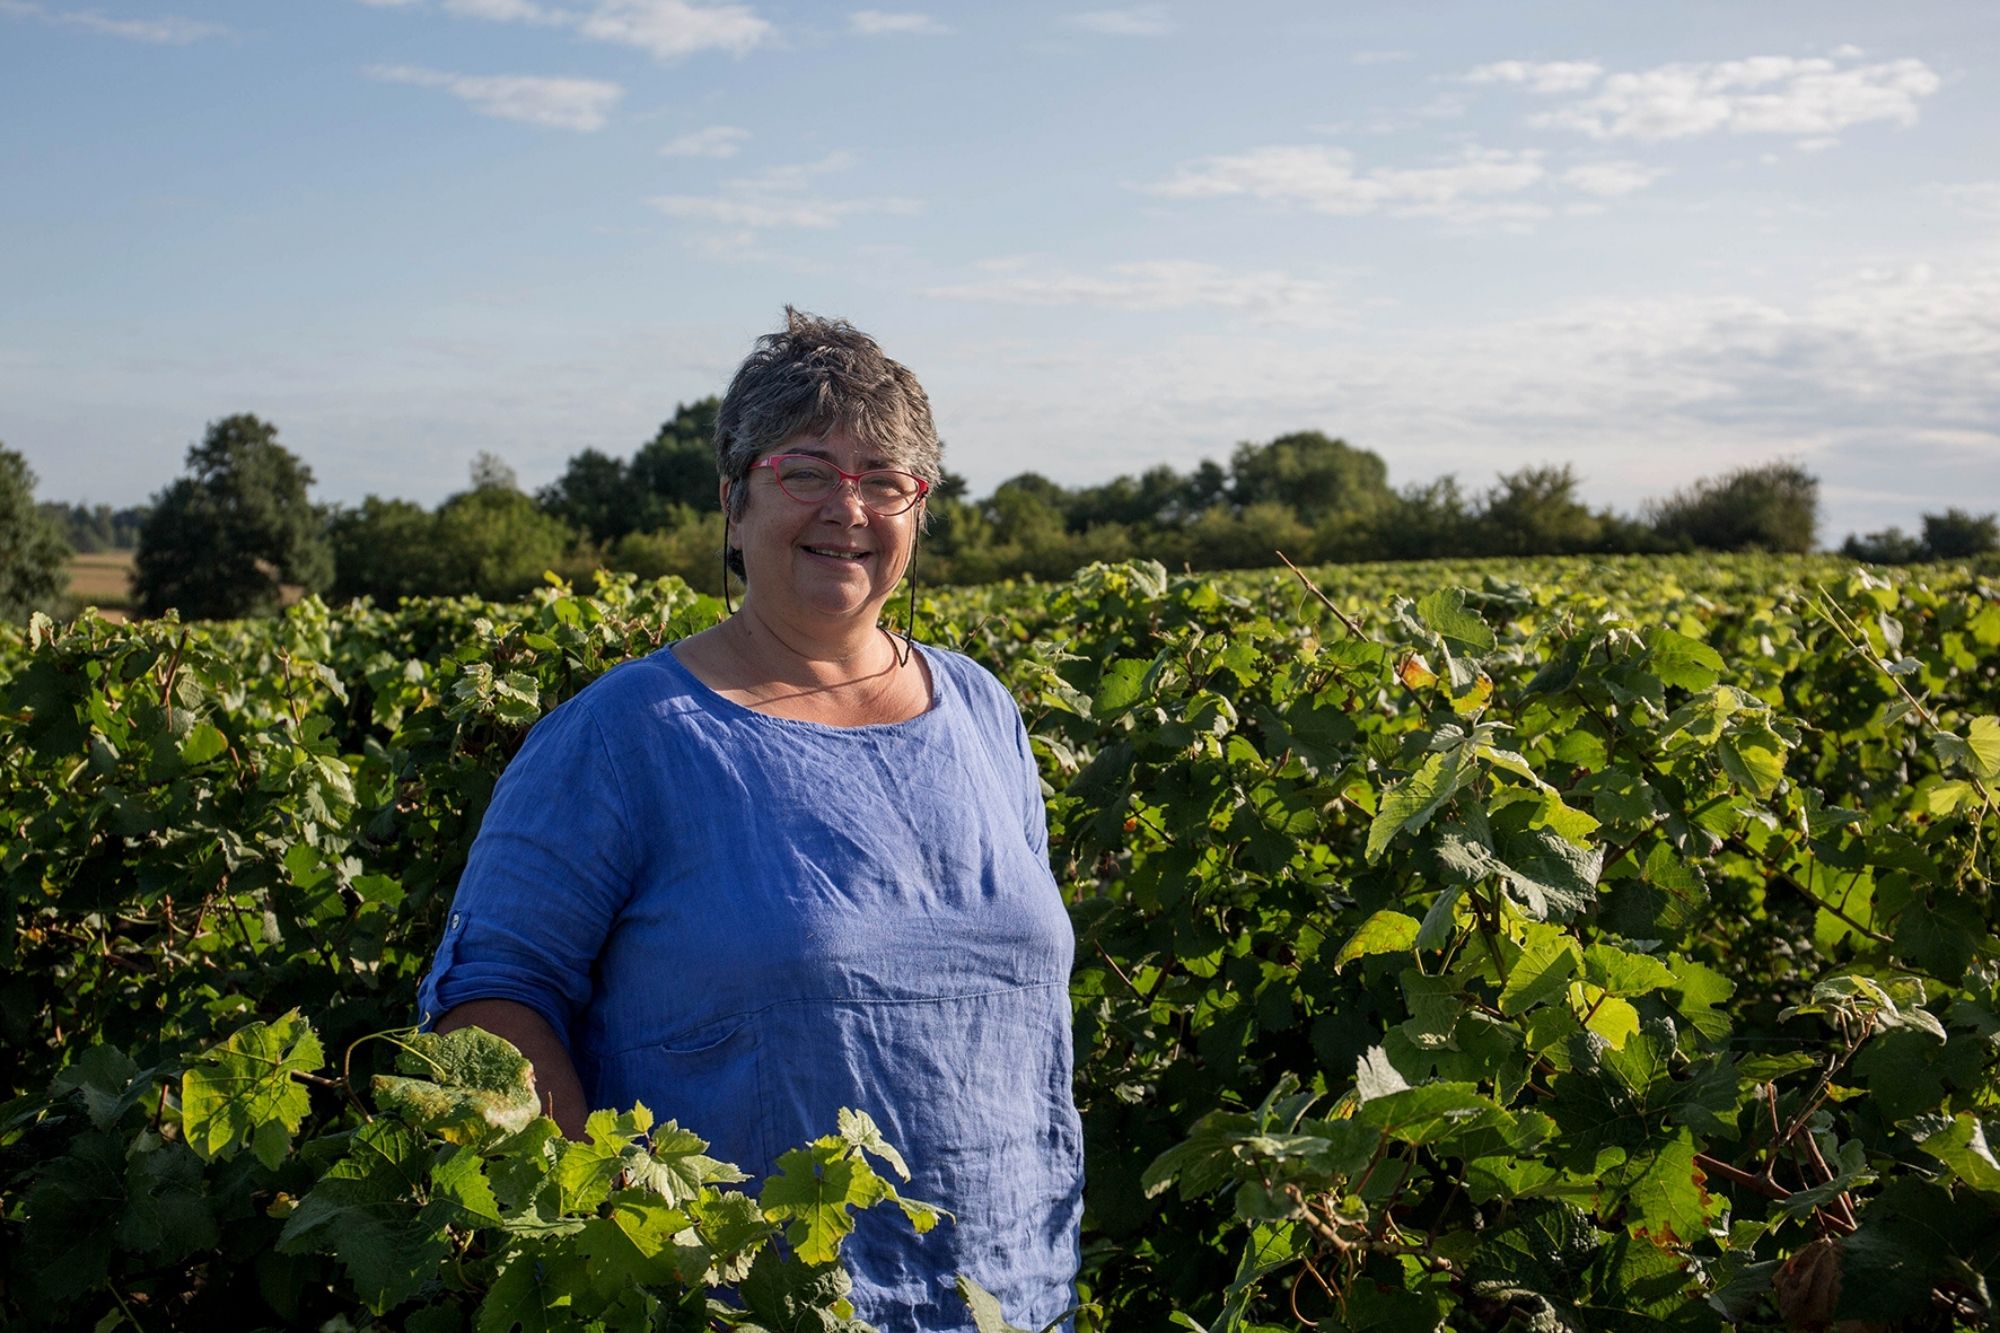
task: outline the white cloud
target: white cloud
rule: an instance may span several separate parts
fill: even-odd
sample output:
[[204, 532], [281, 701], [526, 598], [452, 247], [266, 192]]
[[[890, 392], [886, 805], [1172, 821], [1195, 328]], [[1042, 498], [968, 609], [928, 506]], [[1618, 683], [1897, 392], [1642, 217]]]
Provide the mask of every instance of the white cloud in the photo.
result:
[[1921, 101], [1941, 88], [1941, 79], [1924, 61], [1911, 58], [1844, 68], [1828, 58], [1757, 57], [1742, 60], [1668, 64], [1647, 71], [1611, 73], [1589, 96], [1531, 117], [1531, 124], [1575, 130], [1597, 140], [1632, 139], [1656, 142], [1720, 132], [1824, 138], [1854, 125], [1884, 121], [1909, 126], [1919, 118]]
[[1121, 8], [1084, 11], [1064, 16], [1061, 21], [1067, 26], [1103, 35], [1122, 36], [1162, 36], [1173, 32], [1176, 26], [1164, 7], [1156, 5], [1140, 5]]
[[1652, 168], [1625, 161], [1583, 164], [1565, 171], [1561, 177], [1562, 182], [1589, 195], [1601, 197], [1616, 197], [1642, 190], [1665, 174], [1663, 169]]
[[1581, 61], [1527, 62], [1518, 60], [1506, 60], [1476, 67], [1465, 75], [1465, 81], [1474, 84], [1512, 84], [1525, 86], [1532, 92], [1546, 94], [1582, 91], [1593, 85], [1603, 73], [1603, 67], [1594, 62]]
[[642, 49], [661, 59], [676, 58], [715, 48], [740, 55], [765, 41], [773, 32], [772, 26], [741, 4], [694, 5], [682, 0], [598, 0], [591, 11], [583, 16], [578, 26], [583, 35]]
[[732, 157], [739, 151], [740, 145], [750, 137], [748, 131], [733, 126], [711, 126], [683, 134], [663, 145], [659, 152], [664, 156], [682, 156], [720, 158]]
[[1011, 272], [1008, 264], [989, 278], [930, 288], [922, 293], [930, 298], [1035, 307], [1091, 306], [1137, 313], [1200, 307], [1292, 319], [1327, 316], [1334, 308], [1334, 288], [1328, 283], [1271, 270], [1236, 270], [1196, 261], [1152, 261], [1111, 265], [1103, 274]]
[[2000, 180], [1957, 183], [1938, 187], [1938, 191], [1950, 202], [1971, 216], [1978, 219], [2000, 221]]
[[1208, 198], [1241, 196], [1296, 205], [1325, 214], [1354, 217], [1386, 210], [1401, 216], [1432, 216], [1454, 221], [1528, 221], [1547, 214], [1546, 207], [1518, 202], [1497, 206], [1500, 197], [1517, 195], [1551, 179], [1539, 152], [1468, 149], [1460, 158], [1435, 167], [1357, 169], [1353, 154], [1344, 148], [1323, 145], [1267, 146], [1240, 154], [1209, 157], [1182, 166], [1172, 178], [1147, 188], [1150, 193], [1172, 198]]
[[669, 217], [698, 219], [751, 229], [786, 228], [831, 229], [850, 216], [871, 213], [909, 214], [919, 207], [913, 200], [888, 198], [831, 200], [775, 197], [771, 198], [716, 196], [658, 196], [650, 202]]
[[588, 79], [527, 76], [468, 76], [410, 66], [373, 66], [365, 71], [368, 77], [384, 82], [445, 89], [483, 115], [584, 132], [602, 129], [609, 113], [624, 93], [616, 83]]
[[921, 210], [920, 202], [900, 195], [833, 199], [807, 190], [818, 178], [846, 171], [857, 163], [851, 154], [836, 151], [814, 162], [775, 166], [751, 175], [725, 181], [719, 192], [709, 195], [663, 195], [649, 201], [666, 216], [708, 221], [745, 229], [791, 228], [830, 229], [851, 216], [866, 214], [909, 214]]
[[923, 12], [864, 9], [849, 14], [849, 26], [852, 31], [865, 35], [940, 35], [948, 33], [952, 30], [929, 14]]
[[455, 15], [499, 22], [517, 22], [552, 25], [570, 22], [570, 15], [530, 0], [442, 0], [442, 6], [446, 11]]
[[[686, 0], [585, 0], [579, 7], [565, 8], [535, 0], [440, 0], [441, 7], [450, 14], [489, 21], [571, 27], [588, 38], [644, 49], [659, 59], [675, 59], [706, 50], [722, 50], [741, 55], [769, 38], [775, 30], [746, 5], [737, 3], [696, 4]], [[402, 7], [422, 4], [425, 0], [360, 0], [365, 4], [384, 7]]]
[[[1827, 540], [1894, 521], [1909, 527], [1914, 510], [2000, 492], [2000, 382], [1990, 372], [2000, 355], [2000, 251], [1978, 262], [1852, 273], [1811, 291], [1556, 304], [1527, 318], [1494, 320], [1471, 311], [1443, 325], [1401, 322], [1394, 307], [1369, 314], [1364, 337], [1314, 338], [1221, 326], [1132, 346], [1085, 342], [1087, 325], [1054, 320], [1020, 360], [1034, 359], [1035, 395], [994, 390], [967, 412], [953, 436], [961, 460], [1013, 445], [999, 476], [1033, 467], [1065, 481], [1163, 460], [1185, 467], [1239, 440], [1316, 426], [1387, 455], [1397, 485], [1455, 470], [1472, 487], [1526, 461], [1574, 462], [1593, 501], [1625, 507], [1742, 463], [1797, 456], [1825, 479]], [[1132, 440], [1123, 459], [1072, 457], [1070, 440], [1102, 438], [1106, 450]], [[1922, 490], [1921, 497], [1882, 503], [1880, 495]], [[1020, 441], [1049, 440], [1023, 454]]]
[[188, 45], [207, 39], [232, 35], [232, 30], [223, 25], [173, 16], [146, 18], [122, 18], [107, 16], [94, 10], [54, 11], [28, 0], [0, 0], [0, 15], [36, 21], [155, 45]]

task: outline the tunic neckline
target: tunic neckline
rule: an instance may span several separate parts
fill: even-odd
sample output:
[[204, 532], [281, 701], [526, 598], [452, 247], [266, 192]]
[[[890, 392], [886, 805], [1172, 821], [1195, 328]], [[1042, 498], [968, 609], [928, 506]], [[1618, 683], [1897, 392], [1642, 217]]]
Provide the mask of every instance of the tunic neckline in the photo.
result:
[[665, 659], [668, 669], [689, 685], [706, 707], [729, 717], [753, 720], [757, 723], [804, 731], [816, 735], [889, 735], [928, 728], [941, 711], [951, 688], [939, 657], [927, 645], [912, 642], [913, 650], [922, 656], [930, 683], [930, 703], [925, 709], [912, 717], [898, 721], [845, 726], [769, 714], [729, 699], [704, 682], [679, 659], [674, 649], [682, 639], [663, 646], [654, 656]]

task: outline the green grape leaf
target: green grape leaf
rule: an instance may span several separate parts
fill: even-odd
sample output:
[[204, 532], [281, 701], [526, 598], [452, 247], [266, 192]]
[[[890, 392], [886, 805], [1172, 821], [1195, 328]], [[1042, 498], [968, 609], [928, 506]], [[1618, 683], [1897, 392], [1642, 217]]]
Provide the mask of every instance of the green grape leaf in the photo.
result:
[[1337, 954], [1333, 965], [1336, 971], [1358, 958], [1376, 954], [1409, 952], [1413, 949], [1420, 930], [1420, 923], [1415, 919], [1397, 911], [1385, 910], [1374, 913], [1361, 925]]
[[1722, 1207], [1724, 1202], [1707, 1192], [1705, 1175], [1695, 1163], [1696, 1149], [1687, 1130], [1679, 1130], [1671, 1140], [1639, 1150], [1604, 1180], [1612, 1197], [1622, 1197], [1628, 1206], [1627, 1227], [1636, 1236], [1644, 1236], [1663, 1246], [1679, 1249], [1704, 1237], [1710, 1221]]
[[306, 1088], [291, 1077], [294, 1073], [315, 1074], [325, 1062], [318, 1038], [296, 1009], [268, 1023], [253, 1022], [205, 1052], [183, 1073], [181, 1095], [184, 1133], [187, 1143], [205, 1159], [231, 1155], [248, 1140], [259, 1160], [274, 1169], [284, 1157], [311, 1104]]
[[906, 1181], [910, 1178], [909, 1170], [899, 1151], [889, 1144], [874, 1120], [865, 1112], [842, 1107], [837, 1113], [837, 1136], [857, 1154], [864, 1152], [872, 1154], [886, 1162], [899, 1178]]
[[93, 1125], [100, 1130], [109, 1130], [150, 1092], [160, 1071], [156, 1068], [142, 1073], [128, 1055], [115, 1047], [99, 1044], [88, 1047], [51, 1081], [50, 1096], [59, 1097], [74, 1093], [82, 1102]]
[[116, 1236], [121, 1249], [148, 1254], [160, 1263], [175, 1264], [194, 1252], [216, 1246], [221, 1235], [214, 1203], [206, 1195], [201, 1160], [183, 1144], [165, 1142], [148, 1133], [136, 1143], [127, 1163], [125, 1200], [116, 1215]]
[[1446, 647], [1454, 656], [1479, 657], [1493, 652], [1496, 646], [1494, 634], [1479, 615], [1467, 607], [1465, 591], [1459, 588], [1448, 588], [1432, 592], [1416, 600], [1415, 609], [1425, 625], [1439, 635]]
[[1992, 1196], [2000, 1196], [2000, 1158], [1990, 1144], [1984, 1122], [1970, 1111], [1963, 1111], [1946, 1120], [1942, 1117], [1932, 1117], [1930, 1123], [1912, 1122], [1911, 1128], [1919, 1137], [1919, 1146], [1927, 1153], [1945, 1164], [1955, 1176], [1973, 1189]]
[[1472, 1257], [1467, 1274], [1472, 1292], [1487, 1299], [1512, 1303], [1548, 1313], [1549, 1318], [1538, 1325], [1552, 1330], [1575, 1326], [1562, 1320], [1557, 1312], [1567, 1308], [1583, 1290], [1584, 1275], [1608, 1237], [1598, 1231], [1587, 1214], [1567, 1202], [1524, 1207], [1517, 1222], [1485, 1237]]
[[687, 1204], [702, 1196], [705, 1187], [741, 1182], [749, 1176], [731, 1164], [705, 1155], [706, 1141], [670, 1120], [650, 1131], [650, 1155], [627, 1150], [620, 1156], [635, 1186], [650, 1189], [673, 1204]]
[[379, 1119], [362, 1126], [351, 1138], [348, 1153], [330, 1168], [286, 1220], [276, 1248], [286, 1254], [331, 1253], [340, 1260], [356, 1290], [372, 1311], [380, 1313], [415, 1295], [450, 1250], [444, 1228], [460, 1211], [447, 1199], [426, 1202], [424, 1192], [432, 1155], [422, 1138], [395, 1121]]
[[1581, 963], [1581, 956], [1573, 938], [1559, 929], [1531, 922], [1526, 925], [1526, 941], [1510, 968], [1507, 981], [1499, 996], [1498, 1005], [1504, 1016], [1517, 1016], [1562, 994]]
[[1727, 1037], [1733, 1028], [1730, 1016], [1720, 1007], [1735, 993], [1735, 984], [1721, 973], [1702, 964], [1673, 955], [1670, 963], [1676, 975], [1677, 1011], [1689, 1024], [1711, 1041], [1719, 1041]]
[[1127, 658], [1110, 662], [1099, 676], [1097, 692], [1091, 704], [1091, 717], [1105, 720], [1129, 709], [1142, 697], [1144, 680], [1152, 664], [1148, 661]]
[[1725, 665], [1723, 659], [1714, 649], [1699, 641], [1664, 627], [1657, 627], [1647, 632], [1646, 639], [1650, 652], [1648, 667], [1664, 684], [1699, 692], [1716, 686]]
[[1586, 981], [1613, 995], [1627, 997], [1644, 995], [1656, 990], [1674, 988], [1679, 980], [1672, 968], [1655, 957], [1631, 952], [1602, 942], [1589, 945], [1582, 953], [1583, 976]]
[[586, 1260], [590, 1283], [601, 1292], [612, 1295], [621, 1287], [671, 1287], [685, 1280], [687, 1269], [692, 1268], [697, 1282], [709, 1268], [707, 1252], [685, 1265], [676, 1245], [676, 1236], [688, 1229], [690, 1220], [685, 1212], [648, 1193], [624, 1190], [609, 1198], [601, 1215], [587, 1220], [575, 1237], [576, 1252]]
[[211, 723], [204, 721], [196, 724], [181, 742], [179, 749], [179, 756], [184, 765], [193, 766], [208, 762], [226, 752], [228, 748], [228, 741], [225, 735]]
[[1436, 1142], [1482, 1122], [1479, 1118], [1500, 1108], [1471, 1084], [1438, 1082], [1418, 1085], [1368, 1100], [1356, 1112], [1357, 1122], [1397, 1140], [1418, 1145]]
[[737, 1193], [717, 1194], [711, 1191], [686, 1205], [705, 1251], [706, 1271], [682, 1274], [683, 1282], [716, 1285], [741, 1283], [755, 1257], [767, 1241], [778, 1232], [776, 1227], [766, 1219], [756, 1201]]
[[1461, 745], [1442, 752], [1430, 754], [1407, 779], [1383, 792], [1371, 824], [1364, 855], [1369, 862], [1377, 860], [1399, 831], [1416, 832], [1462, 788], [1477, 778], [1477, 765], [1468, 761], [1466, 747]]
[[892, 1197], [893, 1190], [865, 1162], [849, 1155], [849, 1149], [836, 1138], [779, 1155], [776, 1172], [767, 1178], [758, 1197], [766, 1216], [778, 1221], [790, 1220], [785, 1237], [800, 1259], [809, 1265], [834, 1263], [843, 1240], [854, 1228], [851, 1208], [869, 1206]]
[[1537, 921], [1566, 920], [1587, 909], [1596, 901], [1596, 886], [1603, 859], [1602, 850], [1585, 850], [1552, 830], [1530, 829], [1505, 840], [1499, 851], [1505, 860], [1495, 867], [1507, 889], [1508, 895], [1530, 918]]
[[644, 1170], [648, 1175], [648, 1186], [663, 1192], [654, 1159], [643, 1141], [653, 1125], [652, 1114], [642, 1103], [622, 1114], [606, 1110], [593, 1111], [586, 1119], [586, 1140], [563, 1142], [557, 1169], [567, 1212], [587, 1212], [601, 1205], [625, 1180]]
[[561, 1251], [523, 1249], [507, 1258], [479, 1307], [475, 1324], [476, 1333], [564, 1333], [578, 1326], [572, 1309], [575, 1290], [582, 1285], [582, 1260]]

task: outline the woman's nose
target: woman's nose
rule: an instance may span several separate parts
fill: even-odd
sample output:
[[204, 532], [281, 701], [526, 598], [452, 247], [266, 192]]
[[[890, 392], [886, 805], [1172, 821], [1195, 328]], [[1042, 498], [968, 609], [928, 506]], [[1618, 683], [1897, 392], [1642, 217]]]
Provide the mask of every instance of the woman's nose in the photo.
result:
[[858, 522], [865, 522], [869, 512], [860, 494], [858, 480], [842, 477], [834, 488], [821, 502], [822, 514], [832, 510], [840, 517]]

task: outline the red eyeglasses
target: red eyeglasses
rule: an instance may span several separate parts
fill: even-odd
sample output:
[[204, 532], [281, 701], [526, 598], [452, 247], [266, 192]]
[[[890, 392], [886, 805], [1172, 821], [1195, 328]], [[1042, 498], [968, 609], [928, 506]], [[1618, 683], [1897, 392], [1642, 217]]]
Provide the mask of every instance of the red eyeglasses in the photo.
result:
[[895, 469], [875, 469], [851, 474], [822, 458], [806, 454], [778, 454], [753, 463], [748, 471], [769, 468], [782, 492], [799, 503], [817, 503], [825, 500], [844, 484], [852, 483], [865, 508], [880, 516], [893, 516], [906, 512], [928, 493], [929, 483], [911, 473]]

